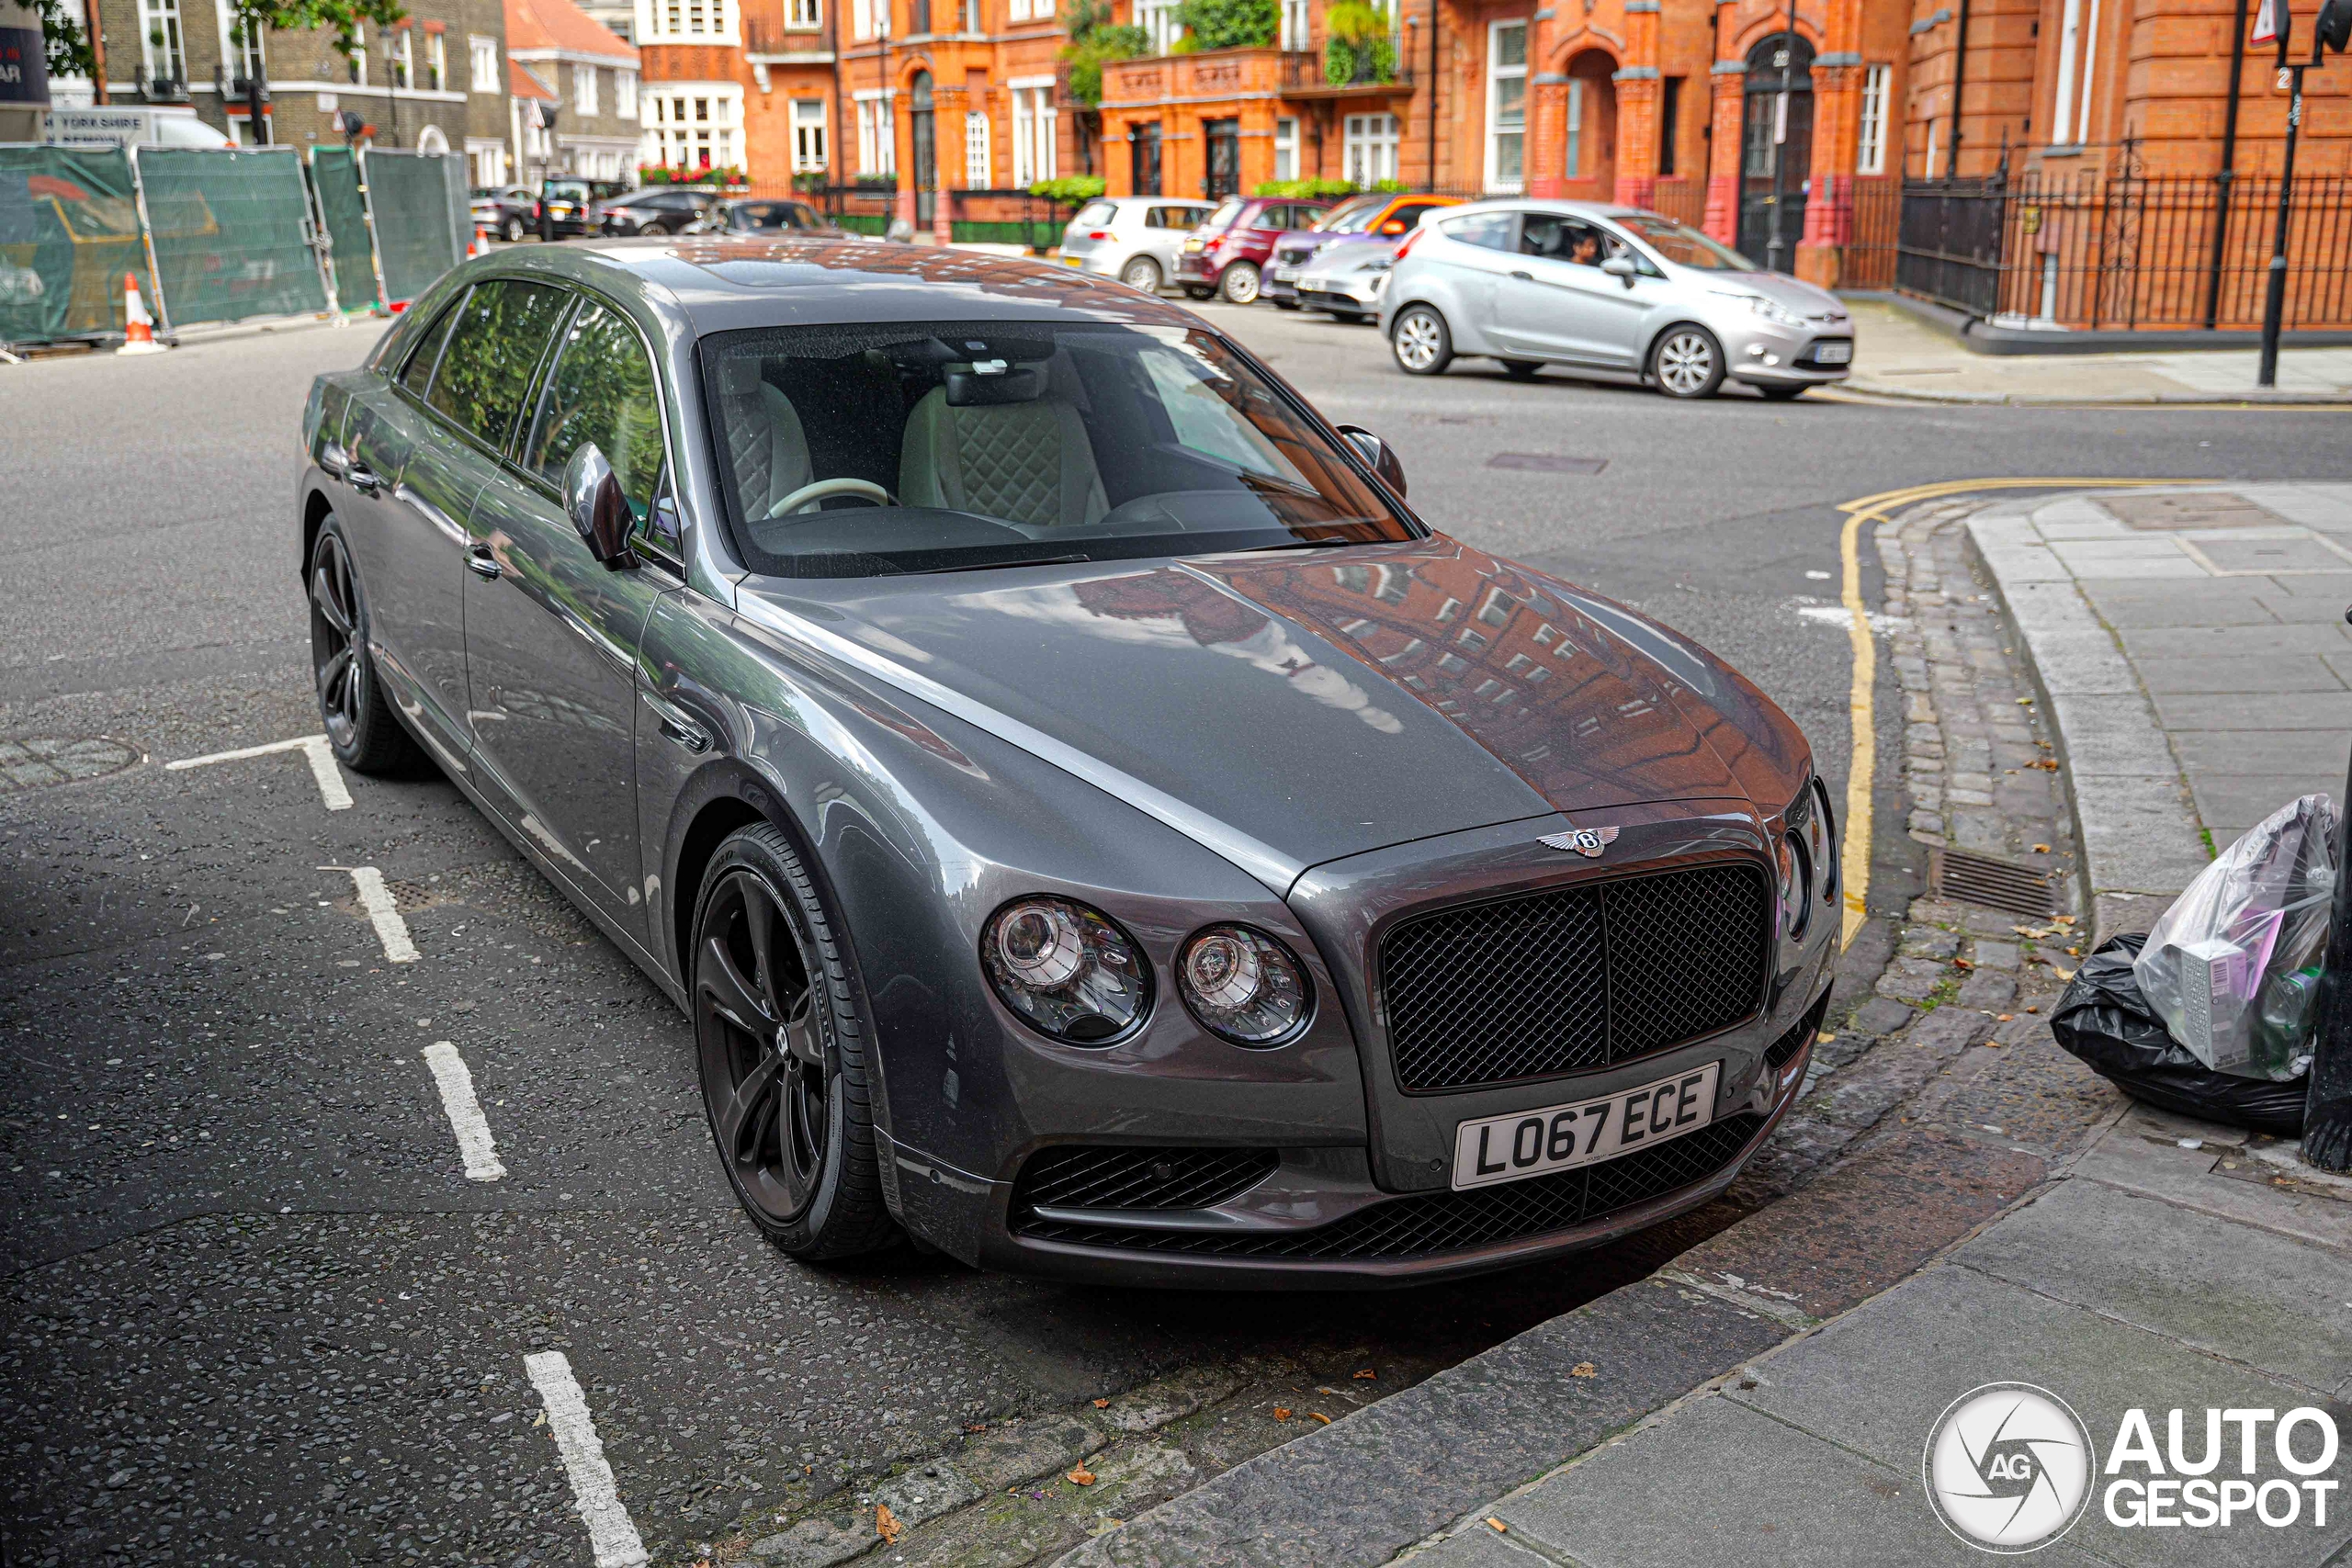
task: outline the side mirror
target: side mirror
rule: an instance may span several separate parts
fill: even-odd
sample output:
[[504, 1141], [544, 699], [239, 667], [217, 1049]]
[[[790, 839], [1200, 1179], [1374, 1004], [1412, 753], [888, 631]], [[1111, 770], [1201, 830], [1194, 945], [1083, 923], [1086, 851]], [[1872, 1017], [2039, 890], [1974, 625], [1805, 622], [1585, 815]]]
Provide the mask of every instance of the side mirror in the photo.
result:
[[594, 442], [582, 443], [566, 465], [562, 489], [567, 514], [596, 559], [609, 570], [617, 570], [627, 563], [632, 516], [617, 479], [606, 458]]
[[1401, 497], [1407, 494], [1406, 477], [1400, 462], [1392, 449], [1381, 438], [1360, 426], [1343, 423], [1337, 428], [1351, 443], [1383, 482]]
[[1638, 270], [1637, 265], [1632, 255], [1622, 253], [1603, 260], [1600, 269], [1603, 273], [1619, 278], [1627, 288], [1632, 288]]

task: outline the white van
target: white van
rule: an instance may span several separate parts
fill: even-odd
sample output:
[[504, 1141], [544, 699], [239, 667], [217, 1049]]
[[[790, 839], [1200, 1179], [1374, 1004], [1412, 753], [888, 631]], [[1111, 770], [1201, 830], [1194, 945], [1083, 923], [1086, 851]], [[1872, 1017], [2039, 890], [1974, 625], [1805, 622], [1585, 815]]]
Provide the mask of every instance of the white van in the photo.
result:
[[95, 107], [48, 109], [40, 115], [40, 138], [44, 144], [80, 149], [102, 149], [131, 146], [178, 148], [220, 148], [234, 145], [224, 133], [202, 121], [189, 107]]

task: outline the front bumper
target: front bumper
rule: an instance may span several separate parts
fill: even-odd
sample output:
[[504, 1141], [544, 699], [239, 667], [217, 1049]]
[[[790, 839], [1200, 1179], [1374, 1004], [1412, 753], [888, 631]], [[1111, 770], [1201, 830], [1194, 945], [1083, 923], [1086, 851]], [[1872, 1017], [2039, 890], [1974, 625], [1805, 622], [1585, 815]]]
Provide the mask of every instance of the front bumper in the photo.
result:
[[1386, 273], [1304, 276], [1297, 283], [1297, 298], [1303, 309], [1340, 311], [1347, 313], [1368, 313], [1377, 310], [1384, 291]]
[[[1727, 1188], [1765, 1142], [1801, 1090], [1829, 993], [1826, 976], [1772, 1045], [1743, 1100], [1706, 1128], [1643, 1153], [1499, 1188], [1393, 1194], [1374, 1185], [1363, 1149], [1284, 1150], [1281, 1167], [1246, 1195], [1195, 1214], [1140, 1211], [1117, 1224], [1012, 1213], [1013, 1184], [978, 1181], [899, 1150], [899, 1182], [927, 1201], [984, 1212], [978, 1264], [1010, 1273], [1126, 1286], [1227, 1290], [1371, 1289], [1394, 1288], [1488, 1272], [1597, 1247], [1702, 1204]], [[1447, 1235], [1473, 1235], [1467, 1245], [1447, 1245]]]
[[[1757, 327], [1726, 334], [1727, 374], [1736, 379], [1755, 384], [1816, 385], [1840, 382], [1850, 374], [1853, 342], [1849, 327], [1826, 330]], [[1826, 351], [1834, 357], [1840, 347], [1845, 358], [1826, 364], [1819, 356]]]
[[1179, 254], [1176, 263], [1175, 275], [1179, 281], [1199, 284], [1214, 284], [1219, 280], [1219, 269], [1215, 260], [1207, 253], [1184, 251]]

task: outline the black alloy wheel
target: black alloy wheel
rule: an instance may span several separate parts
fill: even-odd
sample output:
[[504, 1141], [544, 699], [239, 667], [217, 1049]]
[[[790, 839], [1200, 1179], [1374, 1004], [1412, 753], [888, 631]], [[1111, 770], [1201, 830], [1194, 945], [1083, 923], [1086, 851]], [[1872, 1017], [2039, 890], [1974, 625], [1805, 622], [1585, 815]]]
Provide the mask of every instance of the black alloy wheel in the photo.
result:
[[789, 839], [764, 824], [740, 831], [722, 843], [707, 874], [698, 904], [689, 964], [700, 1074], [708, 1121], [723, 1168], [741, 1206], [771, 1240], [797, 1257], [813, 1260], [869, 1251], [890, 1241], [896, 1231], [882, 1201], [866, 1062], [872, 1033], [857, 1000], [832, 921]]
[[323, 522], [312, 549], [309, 586], [314, 682], [320, 711], [331, 748], [341, 764], [363, 774], [397, 774], [416, 770], [424, 761], [422, 751], [402, 726], [382, 688], [367, 647], [367, 611], [361, 586], [340, 520], [331, 515]]

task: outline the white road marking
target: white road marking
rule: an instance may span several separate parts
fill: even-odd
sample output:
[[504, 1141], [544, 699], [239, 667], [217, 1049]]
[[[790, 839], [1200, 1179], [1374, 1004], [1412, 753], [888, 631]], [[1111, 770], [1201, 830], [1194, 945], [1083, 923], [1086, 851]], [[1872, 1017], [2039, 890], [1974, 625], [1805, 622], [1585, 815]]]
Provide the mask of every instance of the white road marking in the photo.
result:
[[526, 1355], [526, 1371], [544, 1402], [549, 1429], [558, 1447], [579, 1511], [589, 1531], [595, 1568], [639, 1568], [650, 1556], [624, 1505], [617, 1498], [616, 1485], [583, 1395], [566, 1356], [558, 1350]]
[[450, 1041], [437, 1041], [421, 1052], [436, 1082], [446, 1111], [455, 1135], [469, 1180], [494, 1182], [507, 1174], [497, 1155], [494, 1140], [475, 1091], [468, 1065]]
[[316, 734], [300, 738], [167, 762], [166, 771], [181, 771], [222, 762], [246, 760], [292, 750], [303, 751], [327, 810], [346, 810], [354, 804], [324, 734]]
[[322, 865], [319, 870], [345, 872], [353, 878], [359, 901], [369, 917], [389, 963], [416, 963], [420, 956], [379, 869], [372, 866], [345, 867]]

